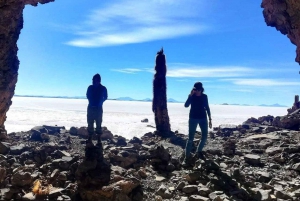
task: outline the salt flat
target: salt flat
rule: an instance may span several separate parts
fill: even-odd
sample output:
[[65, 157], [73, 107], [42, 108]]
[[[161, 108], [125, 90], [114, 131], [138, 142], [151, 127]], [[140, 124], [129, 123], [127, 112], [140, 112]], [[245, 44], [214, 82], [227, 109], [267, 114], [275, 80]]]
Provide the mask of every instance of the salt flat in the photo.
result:
[[[64, 126], [68, 129], [72, 126], [80, 127], [87, 126], [86, 119], [86, 112], [88, 101], [84, 99], [41, 98], [31, 97], [14, 97], [12, 106], [7, 114], [7, 118], [5, 125], [8, 132], [26, 131], [35, 126], [44, 125], [53, 125]], [[134, 136], [140, 137], [147, 132], [151, 132], [155, 130], [154, 116], [152, 109], [152, 102], [125, 101], [107, 100], [104, 104], [103, 126], [106, 126], [114, 134], [123, 136], [130, 139]], [[210, 105], [212, 116], [213, 127], [223, 124], [233, 124], [238, 125], [252, 117], [256, 118], [267, 115], [280, 116], [287, 114], [287, 108], [283, 107], [242, 106], [234, 105]], [[179, 132], [188, 134], [188, 120], [189, 108], [185, 108], [183, 103], [168, 103], [168, 109], [172, 131], [178, 130]], [[146, 118], [150, 121], [147, 123], [142, 123], [141, 120]]]

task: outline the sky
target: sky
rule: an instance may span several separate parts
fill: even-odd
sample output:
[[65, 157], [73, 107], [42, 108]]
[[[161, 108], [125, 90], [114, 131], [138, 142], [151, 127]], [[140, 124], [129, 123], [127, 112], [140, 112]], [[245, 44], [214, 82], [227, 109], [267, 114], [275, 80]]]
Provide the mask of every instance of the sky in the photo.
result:
[[300, 94], [300, 84], [299, 65], [295, 62], [296, 52], [296, 46], [291, 43], [289, 39], [274, 28], [266, 25], [262, 13], [261, 0], [244, 1], [232, 0], [127, 0], [101, 1], [88, 0], [84, 1], [64, 0], [57, 0], [54, 2], [36, 6], [27, 5], [24, 10], [24, 25], [18, 41], [18, 55], [20, 62], [18, 81], [15, 92], [18, 95], [70, 96], [85, 96], [87, 88], [91, 83], [93, 75], [97, 73], [101, 75], [103, 85], [107, 87], [109, 98], [130, 97], [139, 100], [152, 97], [155, 60], [156, 53], [163, 47], [167, 62], [167, 97], [180, 101], [185, 101], [195, 82], [202, 82], [210, 104], [247, 104], [254, 105], [279, 103], [283, 105], [292, 106], [295, 95]]

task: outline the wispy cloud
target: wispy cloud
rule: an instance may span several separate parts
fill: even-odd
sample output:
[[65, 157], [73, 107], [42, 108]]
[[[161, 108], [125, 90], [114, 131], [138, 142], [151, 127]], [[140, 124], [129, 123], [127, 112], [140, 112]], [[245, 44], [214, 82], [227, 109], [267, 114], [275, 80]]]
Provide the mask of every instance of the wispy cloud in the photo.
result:
[[209, 78], [213, 78], [238, 77], [249, 76], [254, 72], [251, 68], [235, 66], [223, 66], [217, 67], [211, 66], [213, 67], [205, 66], [190, 66], [188, 67], [184, 67], [176, 68], [178, 67], [173, 68], [169, 68], [167, 74], [168, 77], [178, 77], [182, 78], [187, 77], [193, 78], [194, 77]]
[[268, 86], [266, 87], [273, 86], [299, 86], [300, 84], [300, 82], [293, 81], [289, 81], [276, 79], [224, 79], [224, 81], [230, 81], [234, 84], [238, 85], [251, 86]]
[[[186, 64], [170, 64], [167, 70], [167, 77], [180, 78], [176, 80], [181, 82], [189, 80], [185, 78], [234, 78], [250, 76], [254, 75], [256, 71], [253, 69], [247, 67], [237, 66], [201, 66]], [[148, 68], [122, 68], [118, 69], [110, 69], [113, 71], [124, 73], [132, 73], [143, 72], [154, 73], [156, 72], [152, 69]]]
[[206, 12], [204, 1], [194, 0], [151, 0], [147, 1], [133, 0], [118, 0], [111, 2], [104, 6], [91, 12], [86, 21], [82, 23], [76, 32], [77, 37], [73, 40], [67, 42], [68, 45], [83, 47], [97, 47], [117, 45], [146, 42], [156, 40], [172, 38], [204, 32], [210, 27], [202, 22]]
[[231, 91], [239, 92], [248, 93], [252, 93], [253, 91], [254, 90], [244, 89], [235, 89], [237, 90], [233, 90]]
[[190, 82], [190, 80], [186, 79], [178, 79], [175, 81], [182, 82]]
[[144, 71], [142, 69], [130, 68], [125, 68], [123, 69], [110, 69], [113, 71], [120, 72], [121, 73], [134, 74], [138, 72]]

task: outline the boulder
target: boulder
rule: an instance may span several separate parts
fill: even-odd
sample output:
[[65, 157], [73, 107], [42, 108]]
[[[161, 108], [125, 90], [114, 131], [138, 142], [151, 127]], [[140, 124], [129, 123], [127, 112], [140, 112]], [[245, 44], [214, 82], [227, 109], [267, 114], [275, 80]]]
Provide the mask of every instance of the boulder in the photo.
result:
[[19, 144], [21, 145], [11, 146], [10, 149], [10, 154], [15, 155], [19, 155], [23, 152], [25, 151], [26, 147], [24, 144]]
[[160, 196], [164, 199], [170, 199], [172, 198], [172, 194], [165, 185], [162, 184], [157, 191], [156, 194]]
[[36, 126], [32, 128], [31, 131], [36, 131], [40, 133], [48, 133], [48, 131], [45, 127], [41, 126]]
[[136, 187], [140, 185], [140, 181], [134, 178], [130, 178], [130, 179], [121, 180], [115, 183], [111, 184], [107, 186], [92, 188], [80, 188], [79, 191], [81, 198], [86, 201], [94, 201], [98, 200], [109, 201], [129, 201], [131, 200], [128, 196]]
[[146, 123], [150, 122], [149, 121], [146, 117], [145, 119], [141, 120], [141, 122]]
[[32, 180], [31, 173], [29, 172], [25, 172], [22, 170], [20, 170], [13, 174], [12, 178], [11, 179], [11, 183], [13, 186], [17, 186], [22, 187], [27, 185], [31, 185], [32, 184]]
[[300, 126], [300, 109], [297, 109], [297, 110], [293, 112], [290, 114], [280, 117], [276, 117], [273, 122], [272, 125], [278, 127], [288, 129], [295, 130], [299, 130]]
[[77, 132], [78, 136], [80, 136], [82, 138], [87, 139], [89, 134], [87, 128], [85, 127], [80, 127]]
[[261, 157], [260, 159], [260, 156], [252, 154], [248, 154], [244, 156], [244, 158], [245, 162], [251, 165], [260, 165], [261, 162], [260, 161]]
[[10, 144], [5, 142], [0, 142], [0, 154], [7, 154], [9, 152], [10, 148]]
[[209, 201], [210, 199], [209, 198], [198, 195], [192, 195], [189, 197], [189, 201]]
[[77, 135], [78, 129], [75, 127], [71, 127], [69, 131], [70, 134], [73, 135]]
[[188, 186], [184, 186], [182, 189], [183, 192], [190, 194], [190, 193], [194, 193], [198, 191], [198, 186], [196, 185], [186, 185]]

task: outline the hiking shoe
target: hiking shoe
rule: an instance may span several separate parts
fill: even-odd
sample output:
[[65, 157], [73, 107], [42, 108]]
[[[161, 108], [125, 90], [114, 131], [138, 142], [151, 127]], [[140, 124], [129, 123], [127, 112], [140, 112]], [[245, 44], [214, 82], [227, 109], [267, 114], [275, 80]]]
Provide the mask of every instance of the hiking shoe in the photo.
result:
[[187, 160], [185, 160], [180, 164], [184, 167], [188, 167], [190, 165]]

